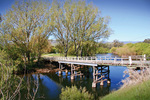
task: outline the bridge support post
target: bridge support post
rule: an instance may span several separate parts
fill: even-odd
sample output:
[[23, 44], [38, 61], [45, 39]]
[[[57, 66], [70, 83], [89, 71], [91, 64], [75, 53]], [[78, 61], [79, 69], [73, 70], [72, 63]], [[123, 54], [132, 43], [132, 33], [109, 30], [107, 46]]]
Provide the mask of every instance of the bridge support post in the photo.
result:
[[93, 78], [92, 87], [96, 87], [96, 78], [95, 80], [96, 70], [94, 65], [93, 67]]
[[100, 83], [101, 87], [102, 86], [104, 85], [102, 80]]
[[61, 75], [61, 71], [59, 69], [59, 75]]
[[71, 75], [71, 80], [74, 80], [74, 75]]
[[67, 76], [68, 74], [68, 70], [66, 68], [65, 72]]
[[92, 82], [92, 87], [95, 88], [96, 87], [96, 83], [94, 82]]
[[72, 63], [71, 65], [71, 80], [75, 79], [74, 78], [74, 67]]
[[60, 76], [62, 72], [61, 71], [61, 63], [59, 63], [59, 72], [58, 70], [59, 76]]
[[110, 80], [107, 80], [107, 83], [110, 84]]

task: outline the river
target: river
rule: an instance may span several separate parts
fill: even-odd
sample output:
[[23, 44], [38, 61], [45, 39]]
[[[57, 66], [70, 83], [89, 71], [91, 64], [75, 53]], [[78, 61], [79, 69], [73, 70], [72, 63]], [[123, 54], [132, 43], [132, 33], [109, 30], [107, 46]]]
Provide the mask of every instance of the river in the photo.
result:
[[[27, 75], [24, 79], [27, 81], [29, 79], [31, 80], [29, 81], [38, 80], [38, 90], [36, 94], [36, 100], [58, 100], [60, 99], [59, 96], [61, 92], [61, 89], [67, 87], [65, 86], [71, 87], [73, 85], [77, 86], [78, 88], [83, 87], [85, 87], [88, 92], [94, 95], [94, 98], [97, 99], [100, 97], [104, 96], [115, 90], [118, 90], [121, 86], [122, 85], [121, 80], [122, 80], [126, 77], [123, 77], [124, 73], [123, 72], [128, 69], [127, 68], [122, 66], [110, 66], [110, 70], [109, 77], [111, 81], [110, 85], [109, 83], [108, 85], [107, 82], [104, 82], [104, 86], [100, 86], [98, 83], [96, 88], [92, 88], [92, 83], [93, 79], [92, 67], [88, 67], [87, 70], [88, 70], [88, 74], [83, 78], [77, 77], [75, 77], [74, 81], [71, 81], [70, 75], [70, 71], [68, 75], [65, 74], [65, 72], [61, 75], [63, 76], [59, 76], [57, 72], [55, 73], [41, 74], [37, 74]], [[110, 54], [99, 54], [96, 56], [114, 56], [116, 55]], [[35, 87], [33, 83], [30, 87], [30, 88], [35, 90]], [[25, 91], [22, 91], [23, 95]]]

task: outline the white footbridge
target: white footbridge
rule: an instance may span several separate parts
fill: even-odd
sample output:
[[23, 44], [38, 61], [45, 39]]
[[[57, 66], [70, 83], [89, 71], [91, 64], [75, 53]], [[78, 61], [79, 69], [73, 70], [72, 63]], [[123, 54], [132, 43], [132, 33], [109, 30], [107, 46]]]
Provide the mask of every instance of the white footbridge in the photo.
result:
[[[65, 71], [67, 75], [68, 71], [69, 70], [64, 70], [63, 64], [66, 64], [70, 66], [71, 72], [71, 79], [72, 81], [75, 77], [76, 76], [80, 76], [80, 78], [83, 74], [79, 71], [80, 72], [77, 72], [78, 68], [76, 67], [84, 65], [87, 66], [92, 66], [93, 68], [93, 80], [92, 87], [96, 87], [96, 84], [99, 83], [101, 84], [99, 85], [103, 85], [103, 82], [106, 81], [107, 81], [108, 84], [110, 84], [110, 80], [109, 77], [106, 80], [105, 75], [101, 74], [103, 73], [107, 73], [108, 75], [109, 76], [109, 67], [110, 65], [119, 66], [127, 66], [129, 68], [134, 68], [139, 67], [141, 68], [150, 67], [150, 59], [145, 56], [147, 55], [140, 55], [136, 56], [130, 56], [125, 58], [117, 57], [104, 56], [94, 57], [63, 57], [52, 57], [44, 56], [43, 59], [47, 61], [54, 61], [59, 63], [59, 70], [58, 72], [60, 76], [63, 70], [64, 71]], [[105, 72], [103, 71], [104, 69], [105, 71]]]

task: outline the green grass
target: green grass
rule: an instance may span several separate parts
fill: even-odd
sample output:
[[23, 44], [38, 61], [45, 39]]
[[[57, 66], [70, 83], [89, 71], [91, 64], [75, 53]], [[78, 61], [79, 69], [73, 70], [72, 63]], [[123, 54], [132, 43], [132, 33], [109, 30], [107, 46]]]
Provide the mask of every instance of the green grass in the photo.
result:
[[122, 88], [117, 91], [115, 91], [102, 98], [99, 99], [102, 100], [149, 100], [150, 98], [150, 80], [146, 81], [142, 83], [137, 84], [132, 86], [129, 86], [125, 88]]
[[[61, 57], [59, 56], [64, 57], [64, 55], [60, 53], [55, 53], [57, 54], [53, 53], [48, 53], [50, 54], [42, 54], [42, 56], [46, 56], [53, 57]], [[74, 57], [76, 56], [70, 55], [66, 56], [69, 57]]]
[[56, 57], [60, 56], [63, 56], [63, 54], [57, 53], [58, 54], [52, 53], [48, 54], [42, 54], [42, 56], [49, 56], [51, 57], [56, 56], [54, 57], [58, 56]]

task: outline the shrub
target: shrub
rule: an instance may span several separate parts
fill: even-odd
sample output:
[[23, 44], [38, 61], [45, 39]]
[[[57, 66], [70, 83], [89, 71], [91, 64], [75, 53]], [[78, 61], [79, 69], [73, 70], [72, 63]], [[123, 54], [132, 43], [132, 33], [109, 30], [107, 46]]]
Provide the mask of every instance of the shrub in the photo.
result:
[[149, 50], [150, 48], [150, 44], [146, 43], [137, 43], [135, 44], [129, 43], [127, 44], [126, 44], [122, 47], [115, 47], [111, 48], [111, 52], [120, 56], [124, 56], [135, 55], [141, 55], [146, 54], [149, 58], [150, 54]]
[[97, 51], [98, 54], [102, 54], [110, 52], [109, 51], [109, 49], [108, 48], [100, 47], [99, 47]]
[[60, 95], [60, 99], [63, 100], [93, 100], [93, 95], [89, 94], [86, 90], [85, 88], [76, 89], [78, 88], [76, 86], [72, 86], [71, 88], [68, 87], [64, 88], [66, 89], [62, 88], [62, 93]]

